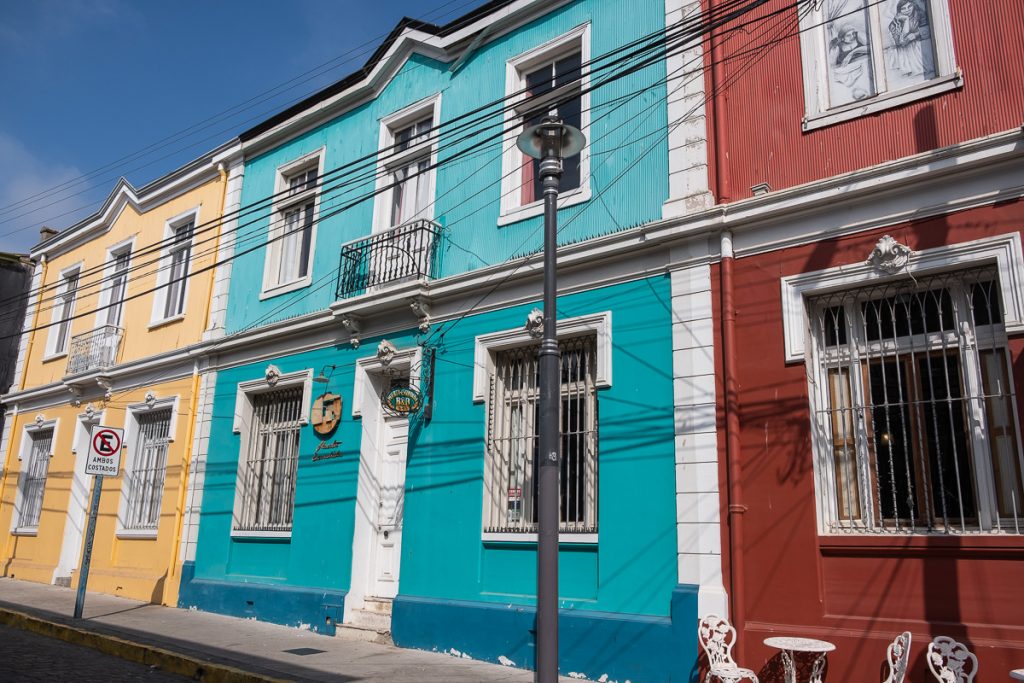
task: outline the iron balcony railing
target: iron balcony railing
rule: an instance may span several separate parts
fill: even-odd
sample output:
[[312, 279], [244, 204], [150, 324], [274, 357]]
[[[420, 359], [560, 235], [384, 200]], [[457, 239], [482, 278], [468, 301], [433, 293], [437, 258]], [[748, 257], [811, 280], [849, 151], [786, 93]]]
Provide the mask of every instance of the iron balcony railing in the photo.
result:
[[360, 295], [389, 284], [432, 277], [438, 272], [442, 229], [438, 224], [428, 220], [418, 220], [342, 245], [337, 291], [337, 298], [344, 299]]
[[71, 375], [89, 371], [106, 369], [116, 364], [120, 345], [124, 330], [120, 327], [105, 325], [83, 334], [71, 338], [68, 356], [67, 374]]

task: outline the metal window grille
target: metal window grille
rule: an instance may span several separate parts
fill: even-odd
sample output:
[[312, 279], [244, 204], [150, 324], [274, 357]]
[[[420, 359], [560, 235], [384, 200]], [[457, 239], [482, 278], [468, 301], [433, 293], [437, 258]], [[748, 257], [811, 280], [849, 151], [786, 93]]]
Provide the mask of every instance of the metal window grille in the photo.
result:
[[[534, 345], [498, 352], [495, 356], [495, 373], [491, 376], [487, 418], [484, 531], [490, 533], [537, 533], [537, 465], [539, 402], [538, 346]], [[561, 444], [559, 484], [561, 533], [597, 533], [598, 407], [595, 384], [595, 338], [591, 336], [560, 340], [561, 366], [560, 408]]]
[[900, 281], [816, 297], [809, 301], [812, 360], [809, 369], [820, 500], [827, 531], [908, 532], [939, 532], [999, 531], [1021, 533], [1022, 462], [1015, 401], [996, 268], [981, 268]]
[[28, 466], [23, 477], [23, 489], [22, 506], [19, 521], [19, 527], [33, 528], [39, 525], [45, 487], [54, 434], [53, 428], [30, 433], [29, 437], [31, 441]]
[[128, 492], [125, 516], [125, 528], [131, 530], [156, 530], [158, 526], [165, 479], [171, 417], [171, 408], [137, 414], [138, 434], [135, 451], [127, 479]]
[[252, 416], [246, 458], [241, 470], [242, 502], [237, 529], [243, 531], [286, 531], [291, 530], [298, 455], [303, 388], [299, 386], [255, 395], [252, 399]]

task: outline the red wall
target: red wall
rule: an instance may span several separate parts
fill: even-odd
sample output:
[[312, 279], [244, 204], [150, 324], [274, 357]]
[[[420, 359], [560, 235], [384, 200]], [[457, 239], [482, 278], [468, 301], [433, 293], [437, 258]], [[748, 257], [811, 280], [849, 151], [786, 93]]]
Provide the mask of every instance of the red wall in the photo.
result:
[[[710, 114], [727, 136], [716, 161], [728, 156], [726, 200], [733, 201], [750, 196], [750, 187], [765, 182], [777, 190], [1019, 127], [1024, 115], [1024, 3], [1019, 0], [949, 0], [956, 60], [965, 78], [961, 89], [875, 114], [804, 133], [800, 125], [805, 112], [799, 39], [793, 29], [797, 10], [791, 7], [778, 16], [766, 18], [764, 23], [728, 34], [722, 44], [725, 59], [733, 56], [719, 75], [722, 84]], [[756, 16], [765, 15], [794, 4], [791, 0], [771, 0]], [[754, 59], [736, 55], [767, 44], [772, 48], [753, 53]], [[715, 80], [708, 69], [707, 90], [711, 94]], [[773, 28], [784, 23], [785, 32], [776, 34]], [[769, 41], [773, 35], [788, 35], [785, 39]], [[715, 52], [713, 59], [720, 60], [724, 56]], [[709, 0], [718, 6], [725, 0]]]
[[[817, 535], [808, 396], [803, 364], [784, 364], [780, 277], [864, 261], [881, 234], [889, 234], [916, 250], [1024, 229], [1024, 202], [1016, 201], [947, 216], [735, 260], [737, 360], [741, 419], [742, 503], [750, 507], [744, 516], [745, 632], [741, 634], [747, 666], [760, 670], [776, 652], [762, 645], [763, 637], [782, 634], [823, 637], [839, 646], [830, 659], [830, 681], [878, 681], [887, 642], [904, 629], [914, 632], [914, 680], [925, 680], [923, 654], [926, 643], [937, 634], [966, 639], [979, 656], [981, 672], [978, 682], [1007, 680], [1007, 670], [1024, 666], [1024, 537], [881, 538], [849, 537], [827, 543]], [[1024, 337], [1010, 339], [1019, 402], [1024, 404]], [[723, 526], [723, 549], [728, 547], [728, 530]], [[776, 680], [767, 668], [762, 681]], [[723, 487], [723, 508], [728, 503]]]

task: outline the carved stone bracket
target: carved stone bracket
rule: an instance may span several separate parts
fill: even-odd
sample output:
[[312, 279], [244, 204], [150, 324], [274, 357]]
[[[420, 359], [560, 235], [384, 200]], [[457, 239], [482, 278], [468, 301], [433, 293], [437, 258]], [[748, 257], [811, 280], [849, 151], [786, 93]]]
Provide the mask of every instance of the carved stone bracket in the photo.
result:
[[87, 421], [92, 421], [96, 419], [97, 411], [94, 405], [90, 401], [86, 406], [84, 411]]
[[527, 317], [524, 327], [531, 337], [539, 339], [543, 336], [544, 322], [544, 316], [543, 311], [535, 307], [530, 312]]
[[280, 369], [275, 365], [269, 364], [265, 371], [265, 380], [269, 386], [274, 387], [280, 378], [281, 374]]
[[898, 273], [906, 267], [913, 252], [909, 247], [898, 242], [892, 236], [886, 235], [880, 239], [865, 262], [882, 272], [892, 275]]
[[381, 341], [377, 348], [376, 356], [383, 366], [388, 367], [394, 358], [397, 352], [397, 348], [389, 341], [385, 339]]
[[104, 401], [109, 401], [112, 396], [112, 380], [108, 377], [96, 377], [96, 383], [104, 392], [103, 397]]
[[410, 300], [410, 307], [415, 316], [419, 319], [418, 329], [424, 334], [428, 332], [431, 324], [430, 317], [430, 309], [428, 301], [418, 298]]
[[352, 315], [344, 314], [338, 319], [343, 328], [348, 331], [350, 338], [349, 342], [354, 349], [358, 349], [360, 345], [361, 325], [360, 319]]
[[148, 408], [152, 408], [155, 404], [157, 399], [155, 393], [152, 391], [147, 391], [144, 398], [144, 402]]
[[34, 421], [37, 427], [41, 427], [45, 421], [45, 418], [43, 414], [37, 414], [34, 419]]
[[76, 386], [69, 386], [67, 387], [71, 395], [70, 404], [76, 408], [81, 406], [81, 399], [82, 391], [80, 387]]

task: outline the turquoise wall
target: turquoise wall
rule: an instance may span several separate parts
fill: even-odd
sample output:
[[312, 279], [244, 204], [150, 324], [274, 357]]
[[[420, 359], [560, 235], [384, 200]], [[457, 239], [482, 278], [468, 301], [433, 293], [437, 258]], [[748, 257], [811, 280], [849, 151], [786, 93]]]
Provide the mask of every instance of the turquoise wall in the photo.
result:
[[[670, 298], [668, 278], [661, 276], [562, 297], [559, 302], [560, 318], [612, 311], [613, 384], [599, 392], [599, 542], [595, 545], [562, 547], [561, 561], [562, 607], [667, 617], [676, 580], [676, 564]], [[484, 405], [472, 401], [473, 348], [475, 335], [520, 327], [535, 303], [465, 318], [446, 334], [437, 355], [433, 420], [413, 422], [410, 429], [400, 587], [400, 595], [513, 604], [533, 603], [536, 557], [534, 544], [494, 544], [481, 542], [484, 451]], [[345, 416], [332, 439], [341, 439], [345, 458], [315, 462], [310, 459], [319, 440], [308, 426], [302, 430], [293, 533], [289, 542], [230, 538], [240, 437], [231, 430], [237, 383], [263, 377], [267, 361], [223, 371], [218, 376], [194, 575], [196, 579], [345, 591], [349, 587], [360, 424], [350, 416], [355, 360], [373, 355], [380, 339], [366, 339], [357, 351], [346, 345], [273, 359], [283, 373], [337, 364], [330, 387], [343, 395]], [[387, 336], [400, 349], [417, 343], [412, 332]]]
[[[602, 55], [664, 27], [664, 2], [649, 0], [631, 3], [629, 13], [612, 0], [579, 0], [478, 48], [454, 75], [447, 65], [418, 55], [411, 57], [376, 99], [247, 162], [242, 192], [243, 207], [273, 194], [277, 167], [325, 146], [325, 170], [331, 171], [377, 150], [380, 118], [436, 93], [441, 93], [441, 118], [445, 122], [505, 96], [506, 61], [590, 21], [591, 57]], [[569, 244], [659, 218], [668, 193], [664, 62], [659, 62], [591, 93], [591, 201], [560, 211], [560, 242]], [[501, 168], [498, 143], [483, 144], [484, 138], [500, 129], [496, 117], [478, 137], [455, 144], [465, 133], [441, 137], [441, 161], [466, 150], [473, 152], [437, 169], [436, 218], [446, 228], [441, 275], [449, 275], [501, 262], [510, 257], [538, 250], [542, 246], [539, 216], [498, 228]], [[227, 322], [229, 332], [326, 308], [334, 298], [334, 279], [342, 244], [371, 233], [373, 201], [368, 198], [340, 214], [320, 221], [316, 241], [311, 287], [259, 301], [257, 294], [261, 285], [265, 250], [261, 248], [234, 259]], [[372, 179], [367, 178], [342, 192], [322, 196], [321, 216], [373, 191]], [[242, 250], [265, 239], [269, 220], [264, 211], [241, 219]]]

